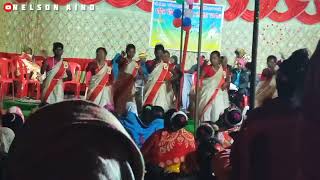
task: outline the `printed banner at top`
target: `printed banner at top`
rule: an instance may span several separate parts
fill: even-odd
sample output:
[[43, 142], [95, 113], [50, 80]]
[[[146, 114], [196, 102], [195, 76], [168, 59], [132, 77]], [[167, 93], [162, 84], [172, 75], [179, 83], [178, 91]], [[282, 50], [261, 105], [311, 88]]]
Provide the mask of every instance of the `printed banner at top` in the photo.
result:
[[[174, 1], [168, 1], [154, 0], [153, 4], [150, 33], [150, 47], [154, 47], [155, 45], [160, 43], [164, 45], [166, 49], [179, 50], [180, 48], [180, 39], [181, 33], [180, 28], [174, 27], [173, 22], [174, 18], [173, 13], [176, 8], [182, 10], [182, 5], [178, 4]], [[209, 52], [221, 49], [221, 43], [222, 29], [224, 13], [224, 7], [220, 5], [204, 4], [203, 18], [202, 39], [202, 52]], [[198, 3], [194, 3], [192, 11], [193, 11], [193, 15], [191, 19], [192, 28], [191, 29], [189, 38], [188, 51], [197, 52], [198, 48], [199, 19], [200, 13], [200, 6]], [[185, 7], [189, 8], [187, 5]]]

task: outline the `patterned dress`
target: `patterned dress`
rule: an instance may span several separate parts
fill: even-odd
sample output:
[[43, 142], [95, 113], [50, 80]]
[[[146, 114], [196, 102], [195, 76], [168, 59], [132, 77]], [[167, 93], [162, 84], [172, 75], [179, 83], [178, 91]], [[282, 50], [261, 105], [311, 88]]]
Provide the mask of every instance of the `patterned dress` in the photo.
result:
[[153, 134], [145, 143], [142, 148], [142, 153], [144, 156], [146, 162], [160, 167], [165, 168], [184, 162], [186, 155], [191, 152], [195, 151], [195, 143], [194, 136], [189, 132], [184, 129], [180, 129], [180, 130], [173, 132], [166, 130], [160, 130]]

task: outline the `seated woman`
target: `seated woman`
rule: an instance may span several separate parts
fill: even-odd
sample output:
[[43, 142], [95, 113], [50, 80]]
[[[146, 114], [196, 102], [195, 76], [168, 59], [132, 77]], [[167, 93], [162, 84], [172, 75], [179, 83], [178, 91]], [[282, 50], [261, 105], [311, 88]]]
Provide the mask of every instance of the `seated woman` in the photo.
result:
[[16, 65], [16, 75], [18, 76], [22, 75], [24, 70], [23, 68], [26, 68], [27, 72], [26, 72], [30, 79], [33, 80], [39, 80], [39, 79], [41, 75], [40, 71], [41, 67], [37, 64], [36, 63], [32, 52], [33, 52], [31, 48], [28, 47], [20, 56], [16, 57], [15, 61]]
[[155, 167], [159, 167], [164, 169], [168, 173], [180, 173], [180, 164], [184, 162], [185, 156], [189, 153], [195, 151], [195, 143], [194, 136], [189, 132], [183, 129], [187, 124], [188, 117], [184, 112], [178, 111], [173, 114], [170, 119], [169, 127], [158, 131], [151, 136], [145, 143], [142, 148], [142, 152], [144, 156], [146, 164]]
[[227, 180], [229, 176], [231, 170], [230, 161], [230, 150], [224, 149], [219, 141], [215, 136], [216, 132], [208, 123], [203, 123], [197, 130], [196, 135], [197, 145], [197, 149], [195, 152], [191, 153], [186, 157], [186, 161], [183, 165], [183, 172], [187, 174], [192, 174], [196, 175], [200, 179], [214, 179], [214, 177], [220, 180]]
[[138, 116], [136, 104], [132, 102], [128, 102], [126, 106], [127, 112], [125, 116], [120, 117], [120, 121], [124, 127], [129, 133], [139, 148], [142, 147], [143, 143], [155, 132], [158, 130], [163, 129], [164, 125], [164, 123], [163, 119], [154, 119], [150, 124], [146, 125], [142, 122]]

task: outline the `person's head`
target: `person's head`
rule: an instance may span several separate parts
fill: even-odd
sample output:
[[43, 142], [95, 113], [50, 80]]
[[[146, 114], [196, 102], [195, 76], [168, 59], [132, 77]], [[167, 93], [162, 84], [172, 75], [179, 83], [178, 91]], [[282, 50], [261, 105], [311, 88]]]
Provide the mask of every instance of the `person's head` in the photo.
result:
[[170, 61], [170, 52], [168, 50], [164, 50], [163, 59], [164, 62], [169, 63]]
[[165, 113], [163, 108], [160, 106], [153, 106], [152, 110], [153, 118], [156, 119], [163, 119], [164, 117], [164, 113]]
[[242, 59], [237, 59], [236, 63], [236, 67], [235, 68], [240, 70], [244, 69], [247, 63]]
[[32, 55], [33, 53], [33, 52], [32, 48], [28, 47], [27, 47], [24, 52], [27, 54], [28, 54]]
[[253, 67], [252, 66], [252, 62], [249, 62], [245, 63], [245, 65], [243, 69], [244, 69], [248, 71], [252, 71]]
[[[204, 65], [208, 64], [208, 60], [206, 59], [204, 55], [203, 55], [201, 56], [200, 57], [200, 64], [201, 66]], [[197, 59], [198, 61], [198, 58]]]
[[155, 46], [154, 53], [156, 60], [160, 60], [164, 57], [163, 56], [165, 50], [163, 45], [162, 44], [158, 44]]
[[171, 63], [177, 65], [178, 63], [178, 57], [176, 55], [172, 55], [174, 56], [171, 56]]
[[187, 125], [188, 119], [187, 115], [183, 112], [182, 111], [178, 111], [178, 112], [173, 113], [170, 119], [169, 124], [169, 130], [173, 131], [177, 131], [183, 128]]
[[100, 47], [96, 49], [96, 60], [100, 62], [106, 61], [105, 60], [107, 55], [107, 51], [104, 47]]
[[277, 63], [277, 57], [273, 55], [271, 55], [267, 57], [267, 64], [268, 68], [273, 69], [276, 67]]
[[196, 139], [198, 143], [201, 143], [206, 141], [213, 137], [214, 137], [215, 133], [215, 131], [210, 124], [204, 123], [198, 127], [196, 133]]
[[213, 51], [212, 53], [211, 51], [210, 57], [210, 61], [213, 66], [218, 66], [220, 62], [220, 52], [218, 51]]
[[61, 58], [61, 57], [63, 54], [64, 50], [64, 46], [63, 44], [59, 42], [55, 42], [54, 44], [53, 42], [53, 53], [55, 57]]
[[281, 63], [280, 67], [277, 73], [277, 87], [279, 98], [290, 100], [290, 104], [295, 106], [299, 106], [303, 93], [304, 81], [309, 61], [309, 57], [308, 52], [306, 49], [300, 49], [294, 52], [293, 52], [291, 56], [286, 60]]
[[2, 126], [5, 127], [12, 129], [15, 133], [19, 131], [23, 127], [24, 121], [24, 115], [22, 113], [21, 109], [18, 107], [14, 106], [14, 107], [9, 108], [6, 114], [2, 116]]
[[241, 124], [242, 123], [242, 119], [243, 119], [241, 110], [237, 107], [235, 106], [231, 106], [231, 107], [227, 109], [226, 114], [226, 116], [224, 120], [225, 121], [224, 123], [226, 124], [226, 128], [232, 128]]
[[240, 48], [236, 49], [235, 52], [236, 58], [240, 58], [244, 57], [246, 53], [244, 49]]
[[225, 56], [221, 56], [221, 63], [223, 67], [226, 67], [228, 64], [228, 58]]
[[151, 105], [147, 105], [143, 106], [141, 114], [141, 119], [146, 125], [153, 121], [153, 110], [152, 112], [153, 106]]
[[131, 59], [134, 58], [134, 57], [136, 53], [136, 49], [135, 45], [131, 44], [129, 44], [126, 46], [126, 50], [127, 58]]
[[20, 130], [23, 126], [23, 122], [22, 118], [18, 114], [12, 113], [7, 113], [2, 116], [2, 126], [5, 127], [12, 129], [15, 133]]
[[24, 179], [28, 180], [35, 179], [46, 179], [50, 180], [57, 179], [65, 180], [70, 179], [77, 179], [81, 180], [90, 179], [94, 180], [111, 179], [126, 179], [130, 180], [137, 179], [143, 179], [144, 169], [144, 164], [142, 156], [138, 148], [118, 120], [109, 112], [103, 108], [89, 102], [81, 101], [66, 101], [60, 103], [49, 105], [40, 109], [29, 117], [26, 123], [26, 127], [17, 134], [13, 143], [9, 151], [10, 158], [8, 162], [8, 178], [12, 180]]
[[20, 107], [16, 106], [11, 106], [7, 111], [8, 113], [12, 113], [16, 114], [22, 118], [23, 124], [25, 120], [25, 118], [23, 112]]
[[164, 127], [168, 129], [170, 126], [170, 120], [173, 114], [174, 113], [178, 111], [174, 108], [171, 108], [173, 109], [169, 109], [166, 113], [165, 111], [164, 118]]
[[139, 60], [145, 61], [147, 58], [147, 54], [144, 52], [140, 53], [139, 54]]

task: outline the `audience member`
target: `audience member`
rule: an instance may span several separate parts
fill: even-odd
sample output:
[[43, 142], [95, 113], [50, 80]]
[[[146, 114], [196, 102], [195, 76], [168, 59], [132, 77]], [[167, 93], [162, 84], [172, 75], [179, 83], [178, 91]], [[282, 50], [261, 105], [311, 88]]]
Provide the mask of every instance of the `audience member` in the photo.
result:
[[260, 80], [260, 81], [257, 85], [255, 97], [255, 107], [259, 107], [262, 106], [265, 101], [268, 100], [275, 98], [278, 96], [276, 88], [276, 72], [278, 68], [277, 64], [277, 58], [274, 56], [272, 55], [267, 58], [267, 68], [263, 70]]
[[5, 114], [2, 115], [2, 126], [5, 127], [9, 128], [15, 132], [13, 133], [17, 133], [23, 126], [24, 122], [24, 116], [20, 108], [15, 106], [14, 106], [5, 111]]
[[145, 105], [144, 107], [143, 105], [142, 111], [140, 116], [142, 121], [144, 124], [148, 124], [153, 121], [153, 112], [152, 110], [153, 106], [151, 105]]
[[103, 108], [89, 102], [77, 100], [78, 101], [66, 101], [59, 103], [46, 106], [40, 109], [30, 116], [24, 127], [16, 137], [9, 151], [8, 170], [8, 179], [14, 180], [23, 179], [28, 180], [59, 179], [63, 180], [78, 179], [91, 179], [95, 180], [108, 179], [129, 179], [142, 180], [144, 175], [144, 165], [143, 158], [139, 150], [120, 123], [114, 116]]
[[177, 112], [177, 111], [174, 107], [173, 109], [169, 109], [164, 115], [164, 126], [165, 128], [169, 128], [170, 126], [170, 120], [173, 114]]
[[196, 133], [197, 147], [197, 151], [189, 154], [186, 158], [183, 168], [183, 172], [190, 174], [196, 174], [199, 179], [216, 179], [220, 180], [220, 179], [224, 180], [228, 179], [230, 172], [231, 168], [229, 158], [230, 150], [224, 149], [219, 141], [215, 136], [215, 130], [209, 124], [205, 123], [198, 128]]
[[15, 135], [13, 131], [9, 128], [5, 127], [0, 127], [0, 154], [4, 154], [8, 153], [10, 147], [12, 142], [14, 139]]
[[249, 89], [248, 91], [249, 85], [249, 74], [245, 67], [245, 62], [243, 61], [237, 61], [236, 63], [236, 67], [233, 69], [232, 74], [231, 81], [237, 88], [238, 89], [236, 95], [236, 102], [235, 102], [238, 107], [242, 107], [243, 97], [244, 96], [248, 96], [249, 94]]
[[[251, 180], [255, 179], [264, 180], [289, 179], [306, 179], [302, 161], [303, 160], [302, 143], [303, 136], [301, 127], [304, 127], [303, 118], [301, 112], [301, 106], [304, 89], [303, 85], [308, 63], [308, 53], [304, 48], [296, 51], [286, 60], [280, 66], [277, 76], [277, 88], [279, 97], [252, 111], [249, 115], [233, 145], [231, 157], [232, 167], [232, 179], [243, 180]], [[314, 177], [310, 179], [319, 179]]]
[[152, 167], [158, 167], [163, 168], [165, 172], [170, 173], [180, 173], [180, 166], [184, 161], [186, 155], [191, 152], [195, 151], [195, 141], [193, 135], [189, 132], [184, 129], [187, 124], [188, 117], [181, 111], [173, 113], [170, 119], [169, 127], [158, 131], [151, 136], [145, 143], [142, 148], [142, 152], [144, 156], [146, 164]]
[[143, 124], [138, 116], [137, 108], [135, 103], [131, 102], [128, 102], [126, 106], [127, 112], [125, 116], [120, 117], [120, 121], [124, 127], [132, 137], [134, 141], [137, 145], [140, 149], [141, 148], [143, 144], [152, 134], [158, 130], [163, 129], [164, 125], [164, 120], [161, 118], [156, 118], [151, 122], [147, 125]]

